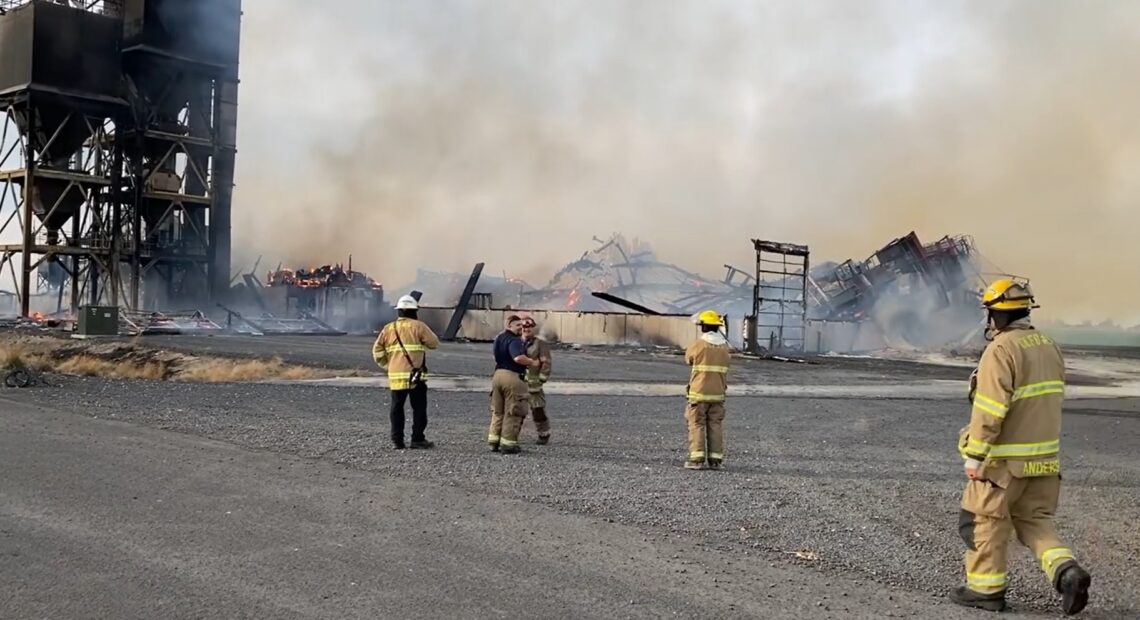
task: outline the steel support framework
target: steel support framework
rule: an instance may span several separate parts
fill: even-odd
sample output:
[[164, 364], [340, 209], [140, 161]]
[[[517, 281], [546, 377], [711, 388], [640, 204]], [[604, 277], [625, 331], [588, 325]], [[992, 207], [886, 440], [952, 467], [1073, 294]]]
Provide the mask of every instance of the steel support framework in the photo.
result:
[[[22, 314], [30, 314], [33, 296], [56, 289], [56, 311], [64, 307], [64, 287], [70, 287], [69, 306], [73, 313], [81, 303], [123, 305], [131, 310], [197, 307], [223, 298], [230, 285], [230, 211], [236, 143], [237, 59], [210, 59], [208, 51], [165, 48], [172, 41], [137, 35], [141, 42], [121, 48], [99, 48], [98, 53], [121, 54], [121, 76], [104, 78], [99, 84], [125, 83], [119, 97], [101, 97], [73, 87], [68, 95], [32, 84], [0, 93], [0, 103], [5, 113], [0, 158], [0, 235], [19, 238], [21, 242], [0, 247], [0, 274], [12, 276]], [[121, 0], [74, 0], [61, 4], [119, 19], [125, 10]], [[228, 19], [240, 20], [240, 0], [226, 0], [235, 8]], [[15, 8], [28, 2], [0, 0], [0, 8]], [[54, 277], [43, 277], [41, 265]]]
[[753, 289], [753, 306], [751, 319], [755, 321], [754, 337], [767, 333], [769, 351], [803, 351], [805, 346], [807, 318], [807, 283], [810, 266], [808, 246], [753, 239], [756, 256], [755, 283]]
[[[127, 76], [135, 117], [131, 127], [122, 135], [129, 173], [134, 237], [130, 241], [131, 252], [127, 258], [130, 268], [129, 307], [159, 308], [197, 305], [213, 297], [211, 282], [214, 247], [211, 226], [216, 193], [215, 155], [219, 149], [216, 98], [221, 95], [219, 80], [183, 62], [163, 56], [140, 51], [146, 58], [134, 61], [134, 66], [146, 69]], [[145, 283], [145, 299], [140, 296]]]
[[[122, 291], [119, 266], [120, 240], [123, 236], [121, 181], [122, 153], [114, 144], [115, 119], [124, 109], [100, 101], [67, 98], [26, 90], [0, 98], [4, 111], [0, 142], [5, 148], [0, 157], [0, 237], [18, 232], [20, 243], [0, 246], [0, 273], [12, 277], [22, 315], [30, 314], [32, 297], [57, 288], [56, 311], [62, 311], [65, 287], [69, 288], [68, 307], [73, 311], [82, 303], [118, 305]], [[59, 283], [40, 277], [40, 266], [57, 266], [66, 275]]]

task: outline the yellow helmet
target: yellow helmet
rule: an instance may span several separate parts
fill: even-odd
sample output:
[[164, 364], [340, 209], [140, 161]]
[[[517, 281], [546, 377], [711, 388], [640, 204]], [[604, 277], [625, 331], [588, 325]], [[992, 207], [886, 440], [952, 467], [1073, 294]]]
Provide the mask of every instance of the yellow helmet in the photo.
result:
[[1009, 279], [1000, 279], [990, 284], [983, 294], [983, 308], [1000, 311], [1025, 310], [1038, 307], [1028, 283], [1022, 283]]
[[712, 310], [705, 310], [697, 314], [694, 322], [700, 324], [718, 326], [724, 326], [723, 318], [716, 312]]

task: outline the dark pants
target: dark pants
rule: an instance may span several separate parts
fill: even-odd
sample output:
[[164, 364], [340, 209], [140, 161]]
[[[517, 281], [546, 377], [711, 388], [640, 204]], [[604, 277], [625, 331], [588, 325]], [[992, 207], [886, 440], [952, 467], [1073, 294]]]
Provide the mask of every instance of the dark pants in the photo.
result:
[[404, 445], [405, 415], [404, 411], [405, 401], [410, 397], [413, 419], [411, 441], [416, 442], [425, 440], [424, 432], [427, 425], [427, 385], [419, 382], [414, 388], [407, 390], [391, 390], [390, 422], [391, 426], [391, 437], [394, 444]]

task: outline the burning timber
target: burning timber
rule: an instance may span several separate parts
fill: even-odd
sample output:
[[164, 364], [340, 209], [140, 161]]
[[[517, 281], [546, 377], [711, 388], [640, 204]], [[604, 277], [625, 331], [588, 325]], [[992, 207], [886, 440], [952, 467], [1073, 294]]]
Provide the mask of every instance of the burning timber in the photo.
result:
[[243, 275], [244, 285], [235, 288], [236, 309], [226, 308], [228, 329], [256, 333], [308, 334], [371, 333], [392, 316], [394, 310], [385, 301], [383, 286], [365, 273], [351, 269], [351, 258], [347, 267], [338, 263], [316, 267], [291, 269], [279, 266], [266, 274], [264, 283], [252, 272]]

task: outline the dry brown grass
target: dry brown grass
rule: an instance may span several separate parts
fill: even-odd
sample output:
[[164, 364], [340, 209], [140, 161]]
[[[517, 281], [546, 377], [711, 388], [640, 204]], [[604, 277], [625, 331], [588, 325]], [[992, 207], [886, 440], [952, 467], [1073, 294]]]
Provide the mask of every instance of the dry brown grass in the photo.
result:
[[270, 379], [299, 380], [338, 376], [352, 376], [361, 374], [353, 371], [337, 372], [284, 363], [280, 358], [265, 360], [242, 360], [188, 355], [140, 346], [138, 338], [130, 343], [114, 342], [78, 342], [49, 338], [0, 339], [0, 369], [28, 368], [68, 375], [122, 379], [165, 380], [204, 383], [260, 381]]
[[56, 363], [52, 370], [61, 374], [80, 376], [100, 377], [118, 379], [141, 379], [160, 380], [167, 379], [170, 373], [169, 368], [164, 364], [157, 362], [138, 364], [131, 362], [113, 362], [86, 355], [81, 355], [64, 359]]
[[275, 358], [270, 360], [251, 360], [245, 361], [218, 359], [203, 360], [184, 369], [178, 375], [179, 380], [194, 382], [231, 382], [254, 381], [269, 379], [295, 380], [317, 378], [323, 373], [307, 367], [286, 365], [281, 359]]
[[50, 367], [50, 362], [40, 353], [25, 345], [16, 343], [0, 345], [0, 370], [12, 370], [23, 369], [44, 370]]

